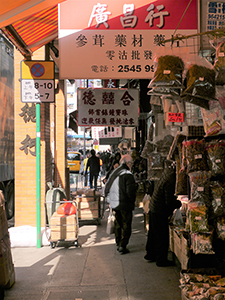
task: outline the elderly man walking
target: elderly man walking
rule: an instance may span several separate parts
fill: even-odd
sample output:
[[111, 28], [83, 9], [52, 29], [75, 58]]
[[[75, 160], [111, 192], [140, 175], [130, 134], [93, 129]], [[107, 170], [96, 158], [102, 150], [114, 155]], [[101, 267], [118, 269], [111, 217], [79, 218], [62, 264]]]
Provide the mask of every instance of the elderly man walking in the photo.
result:
[[132, 230], [132, 225], [133, 211], [135, 207], [136, 191], [134, 176], [130, 171], [133, 163], [132, 157], [129, 155], [124, 155], [120, 162], [120, 166], [111, 173], [107, 182], [105, 186], [105, 196], [108, 202], [115, 213], [115, 238], [118, 251], [122, 254], [130, 253], [126, 246], [128, 245]]

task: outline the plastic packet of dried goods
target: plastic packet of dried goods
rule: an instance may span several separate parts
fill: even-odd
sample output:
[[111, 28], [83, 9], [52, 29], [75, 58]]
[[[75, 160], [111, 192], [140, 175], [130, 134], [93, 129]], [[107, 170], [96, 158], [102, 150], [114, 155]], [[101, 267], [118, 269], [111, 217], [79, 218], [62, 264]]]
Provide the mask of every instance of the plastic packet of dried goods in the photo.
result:
[[207, 170], [208, 169], [206, 152], [205, 149], [205, 141], [203, 140], [190, 140], [188, 141], [184, 141], [183, 144], [186, 149], [187, 170], [188, 173], [191, 172], [203, 170]]
[[215, 71], [211, 69], [204, 66], [198, 65], [195, 64], [190, 67], [186, 75], [187, 88], [182, 92], [181, 97], [182, 100], [189, 102], [206, 109], [209, 109], [209, 101], [212, 100], [216, 100], [215, 97]]
[[215, 254], [214, 250], [213, 252], [212, 241], [212, 235], [209, 231], [209, 233], [192, 233], [191, 236], [191, 241], [192, 249], [194, 254]]
[[217, 220], [217, 237], [222, 240], [225, 240], [225, 217], [217, 217], [216, 222]]
[[225, 142], [224, 140], [220, 140], [222, 141], [216, 142], [208, 143], [206, 147], [206, 152], [207, 150], [209, 160], [208, 162], [209, 168], [211, 171], [213, 176], [222, 175], [224, 175], [225, 173]]
[[177, 156], [176, 161], [176, 179], [175, 194], [178, 195], [187, 195], [188, 193], [188, 176], [186, 172], [181, 171], [181, 165], [180, 158], [181, 157]]
[[154, 87], [150, 89], [147, 93], [147, 95], [154, 96], [160, 96], [165, 95], [170, 96], [174, 96], [178, 97], [180, 94], [179, 90], [174, 88], [168, 87]]
[[184, 143], [183, 141], [181, 145], [178, 145], [179, 153], [180, 155], [180, 152], [182, 157], [181, 160], [181, 170], [182, 172], [186, 172], [187, 170], [187, 163], [186, 148]]
[[160, 96], [154, 96], [153, 94], [150, 98], [150, 104], [154, 105], [161, 106], [161, 100]]
[[204, 132], [205, 130], [206, 136], [207, 136], [225, 133], [225, 119], [224, 121], [225, 110], [221, 108], [221, 103], [220, 105], [219, 101], [210, 101], [210, 110], [208, 110], [201, 108], [201, 113], [203, 120]]
[[149, 169], [148, 172], [148, 177], [147, 179], [152, 181], [156, 181], [161, 180], [159, 179], [163, 176], [162, 175], [163, 170], [159, 169]]
[[148, 140], [146, 140], [145, 145], [142, 151], [140, 156], [143, 158], [147, 159], [149, 158], [151, 153], [155, 150], [156, 146], [156, 145]]
[[210, 207], [211, 203], [211, 200], [209, 196], [210, 184], [211, 172], [209, 171], [197, 171], [188, 174], [190, 182], [190, 202], [200, 202], [204, 204], [208, 207]]
[[214, 65], [214, 68], [216, 72], [216, 84], [218, 85], [222, 85], [222, 87], [225, 83], [225, 42], [224, 40], [217, 44], [216, 51], [216, 57]]
[[225, 189], [223, 185], [218, 182], [213, 182], [210, 184], [210, 188], [212, 196], [212, 205], [213, 211], [215, 216], [221, 216], [225, 215]]
[[160, 169], [158, 170], [163, 170], [164, 163], [164, 159], [161, 154], [162, 153], [154, 153], [152, 152], [149, 157], [150, 167], [150, 168], [155, 170]]
[[218, 100], [222, 109], [225, 110], [225, 102], [224, 87], [222, 86], [216, 86], [216, 97]]
[[215, 300], [215, 297], [216, 295], [221, 293], [225, 293], [225, 288], [221, 287], [216, 287], [216, 286], [214, 287], [210, 287], [204, 295], [204, 296], [208, 298], [205, 299], [211, 299]]
[[188, 213], [187, 213], [189, 220], [190, 227], [190, 231], [193, 233], [205, 232], [209, 232], [209, 229], [207, 217], [207, 209], [205, 205], [200, 202], [192, 202], [188, 204]]
[[150, 82], [148, 86], [148, 88], [159, 87], [166, 87], [177, 88], [179, 89], [183, 87], [182, 82], [182, 77], [184, 69], [184, 64], [183, 60], [179, 57], [174, 55], [163, 55], [165, 56], [160, 56], [157, 58], [157, 62], [156, 69], [154, 73], [154, 77]]

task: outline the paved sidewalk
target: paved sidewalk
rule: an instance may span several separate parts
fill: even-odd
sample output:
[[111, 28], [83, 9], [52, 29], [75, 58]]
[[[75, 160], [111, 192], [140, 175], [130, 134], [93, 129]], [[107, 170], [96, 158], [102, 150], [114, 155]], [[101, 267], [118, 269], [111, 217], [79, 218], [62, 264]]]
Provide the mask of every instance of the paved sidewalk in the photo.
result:
[[107, 235], [105, 230], [106, 228], [106, 218], [102, 219], [102, 224], [98, 225], [93, 222], [87, 224], [80, 227], [78, 240], [82, 247], [77, 249], [73, 246], [68, 248], [62, 247], [57, 247], [52, 250], [48, 245], [38, 249], [34, 247], [24, 248], [12, 248], [12, 253], [14, 262], [16, 278], [16, 282], [11, 289], [5, 291], [5, 300], [82, 300], [181, 300], [181, 292], [179, 288], [179, 267], [158, 268], [154, 263], [149, 263], [144, 260], [146, 237], [144, 226], [143, 213], [142, 208], [136, 208], [134, 212], [133, 227], [132, 235], [128, 247], [131, 253], [124, 255], [119, 254], [116, 250], [114, 235]]

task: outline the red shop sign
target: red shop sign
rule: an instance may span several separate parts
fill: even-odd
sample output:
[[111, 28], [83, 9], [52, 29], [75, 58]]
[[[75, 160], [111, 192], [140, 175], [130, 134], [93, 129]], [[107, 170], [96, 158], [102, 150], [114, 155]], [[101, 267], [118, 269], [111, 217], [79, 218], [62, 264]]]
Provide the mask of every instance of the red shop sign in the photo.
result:
[[171, 122], [183, 122], [184, 118], [184, 114], [182, 113], [170, 113], [169, 111], [168, 116], [168, 121]]

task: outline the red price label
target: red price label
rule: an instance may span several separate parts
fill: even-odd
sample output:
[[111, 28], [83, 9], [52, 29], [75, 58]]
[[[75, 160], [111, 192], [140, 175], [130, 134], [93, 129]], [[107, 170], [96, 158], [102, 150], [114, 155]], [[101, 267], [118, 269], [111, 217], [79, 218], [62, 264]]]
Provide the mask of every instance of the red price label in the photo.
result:
[[170, 113], [169, 111], [168, 116], [168, 121], [171, 122], [183, 122], [184, 118], [184, 114], [182, 113]]

